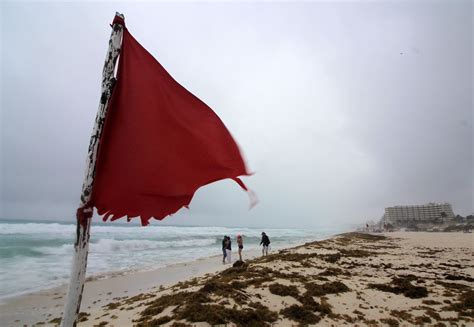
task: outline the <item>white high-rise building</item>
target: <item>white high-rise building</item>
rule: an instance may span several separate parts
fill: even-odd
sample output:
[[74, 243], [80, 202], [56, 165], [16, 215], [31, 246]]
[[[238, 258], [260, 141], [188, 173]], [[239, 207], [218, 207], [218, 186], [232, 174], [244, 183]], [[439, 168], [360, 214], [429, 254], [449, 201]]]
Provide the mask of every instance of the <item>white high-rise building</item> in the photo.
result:
[[440, 204], [434, 203], [430, 203], [423, 205], [399, 206], [389, 207], [385, 208], [384, 222], [385, 222], [400, 226], [406, 226], [411, 224], [424, 223], [441, 223], [449, 221], [453, 219], [454, 215], [451, 204], [447, 203]]

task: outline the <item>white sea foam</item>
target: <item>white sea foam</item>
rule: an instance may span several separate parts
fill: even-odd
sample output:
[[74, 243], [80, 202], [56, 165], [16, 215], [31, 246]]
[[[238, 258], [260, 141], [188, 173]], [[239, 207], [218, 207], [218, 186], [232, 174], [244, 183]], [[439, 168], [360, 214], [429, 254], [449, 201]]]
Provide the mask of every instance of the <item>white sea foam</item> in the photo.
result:
[[71, 224], [71, 225], [62, 224], [54, 223], [1, 223], [0, 235], [10, 235], [14, 234], [25, 235], [46, 235], [50, 234], [61, 235], [70, 235], [75, 233], [75, 226]]
[[[258, 248], [261, 230], [249, 228], [154, 226], [118, 226], [111, 223], [110, 225], [97, 224], [93, 226], [91, 238], [88, 268], [88, 276], [116, 271], [147, 270], [174, 263], [188, 261], [221, 253], [221, 240], [224, 234], [231, 236], [235, 243], [235, 237], [238, 233], [244, 236], [245, 249]], [[0, 222], [0, 298], [62, 284], [68, 281], [73, 251], [73, 245], [76, 229], [75, 224]], [[321, 238], [337, 231], [322, 232], [300, 229], [266, 229], [275, 249]]]

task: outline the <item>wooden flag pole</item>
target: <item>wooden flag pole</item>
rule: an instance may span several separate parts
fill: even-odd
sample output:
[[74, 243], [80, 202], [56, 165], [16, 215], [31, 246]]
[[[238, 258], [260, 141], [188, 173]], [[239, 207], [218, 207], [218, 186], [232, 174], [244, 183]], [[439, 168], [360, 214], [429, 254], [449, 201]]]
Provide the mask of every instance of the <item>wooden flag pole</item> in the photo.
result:
[[74, 246], [74, 252], [69, 286], [61, 326], [66, 327], [76, 326], [80, 308], [85, 279], [90, 233], [90, 227], [93, 210], [89, 205], [95, 173], [96, 162], [100, 138], [104, 125], [109, 101], [115, 81], [114, 75], [116, 62], [120, 52], [122, 38], [124, 26], [124, 15], [116, 13], [109, 42], [109, 46], [104, 65], [103, 72], [100, 102], [92, 134], [90, 141], [86, 163], [85, 177], [80, 200], [80, 207], [77, 213], [77, 221], [76, 240]]

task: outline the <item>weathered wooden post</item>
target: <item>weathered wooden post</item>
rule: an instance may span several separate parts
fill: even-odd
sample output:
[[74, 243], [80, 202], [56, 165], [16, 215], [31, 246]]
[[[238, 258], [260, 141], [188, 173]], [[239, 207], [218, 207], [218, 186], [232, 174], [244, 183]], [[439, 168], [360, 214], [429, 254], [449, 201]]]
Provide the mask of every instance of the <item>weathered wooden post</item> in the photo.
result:
[[61, 326], [66, 327], [76, 326], [80, 307], [85, 280], [89, 244], [91, 217], [92, 219], [93, 208], [88, 205], [91, 195], [94, 180], [97, 155], [100, 137], [103, 129], [109, 101], [115, 81], [114, 74], [116, 62], [120, 52], [122, 38], [124, 26], [124, 15], [117, 13], [112, 25], [112, 32], [110, 37], [108, 50], [103, 68], [103, 72], [100, 102], [92, 134], [90, 141], [86, 163], [85, 177], [80, 200], [80, 207], [77, 212], [77, 227], [70, 281]]

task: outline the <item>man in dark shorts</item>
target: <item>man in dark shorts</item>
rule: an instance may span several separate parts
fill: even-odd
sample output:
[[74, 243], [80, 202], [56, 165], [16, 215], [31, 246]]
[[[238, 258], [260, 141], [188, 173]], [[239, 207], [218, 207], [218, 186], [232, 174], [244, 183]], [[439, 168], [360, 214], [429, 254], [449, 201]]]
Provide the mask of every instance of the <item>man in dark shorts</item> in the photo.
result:
[[268, 237], [265, 232], [262, 232], [262, 238], [260, 244], [261, 245], [263, 245], [262, 251], [262, 255], [268, 255], [268, 248], [270, 244], [270, 241]]
[[222, 245], [223, 257], [223, 264], [225, 264], [226, 255], [227, 241], [227, 236], [225, 235], [222, 241]]

